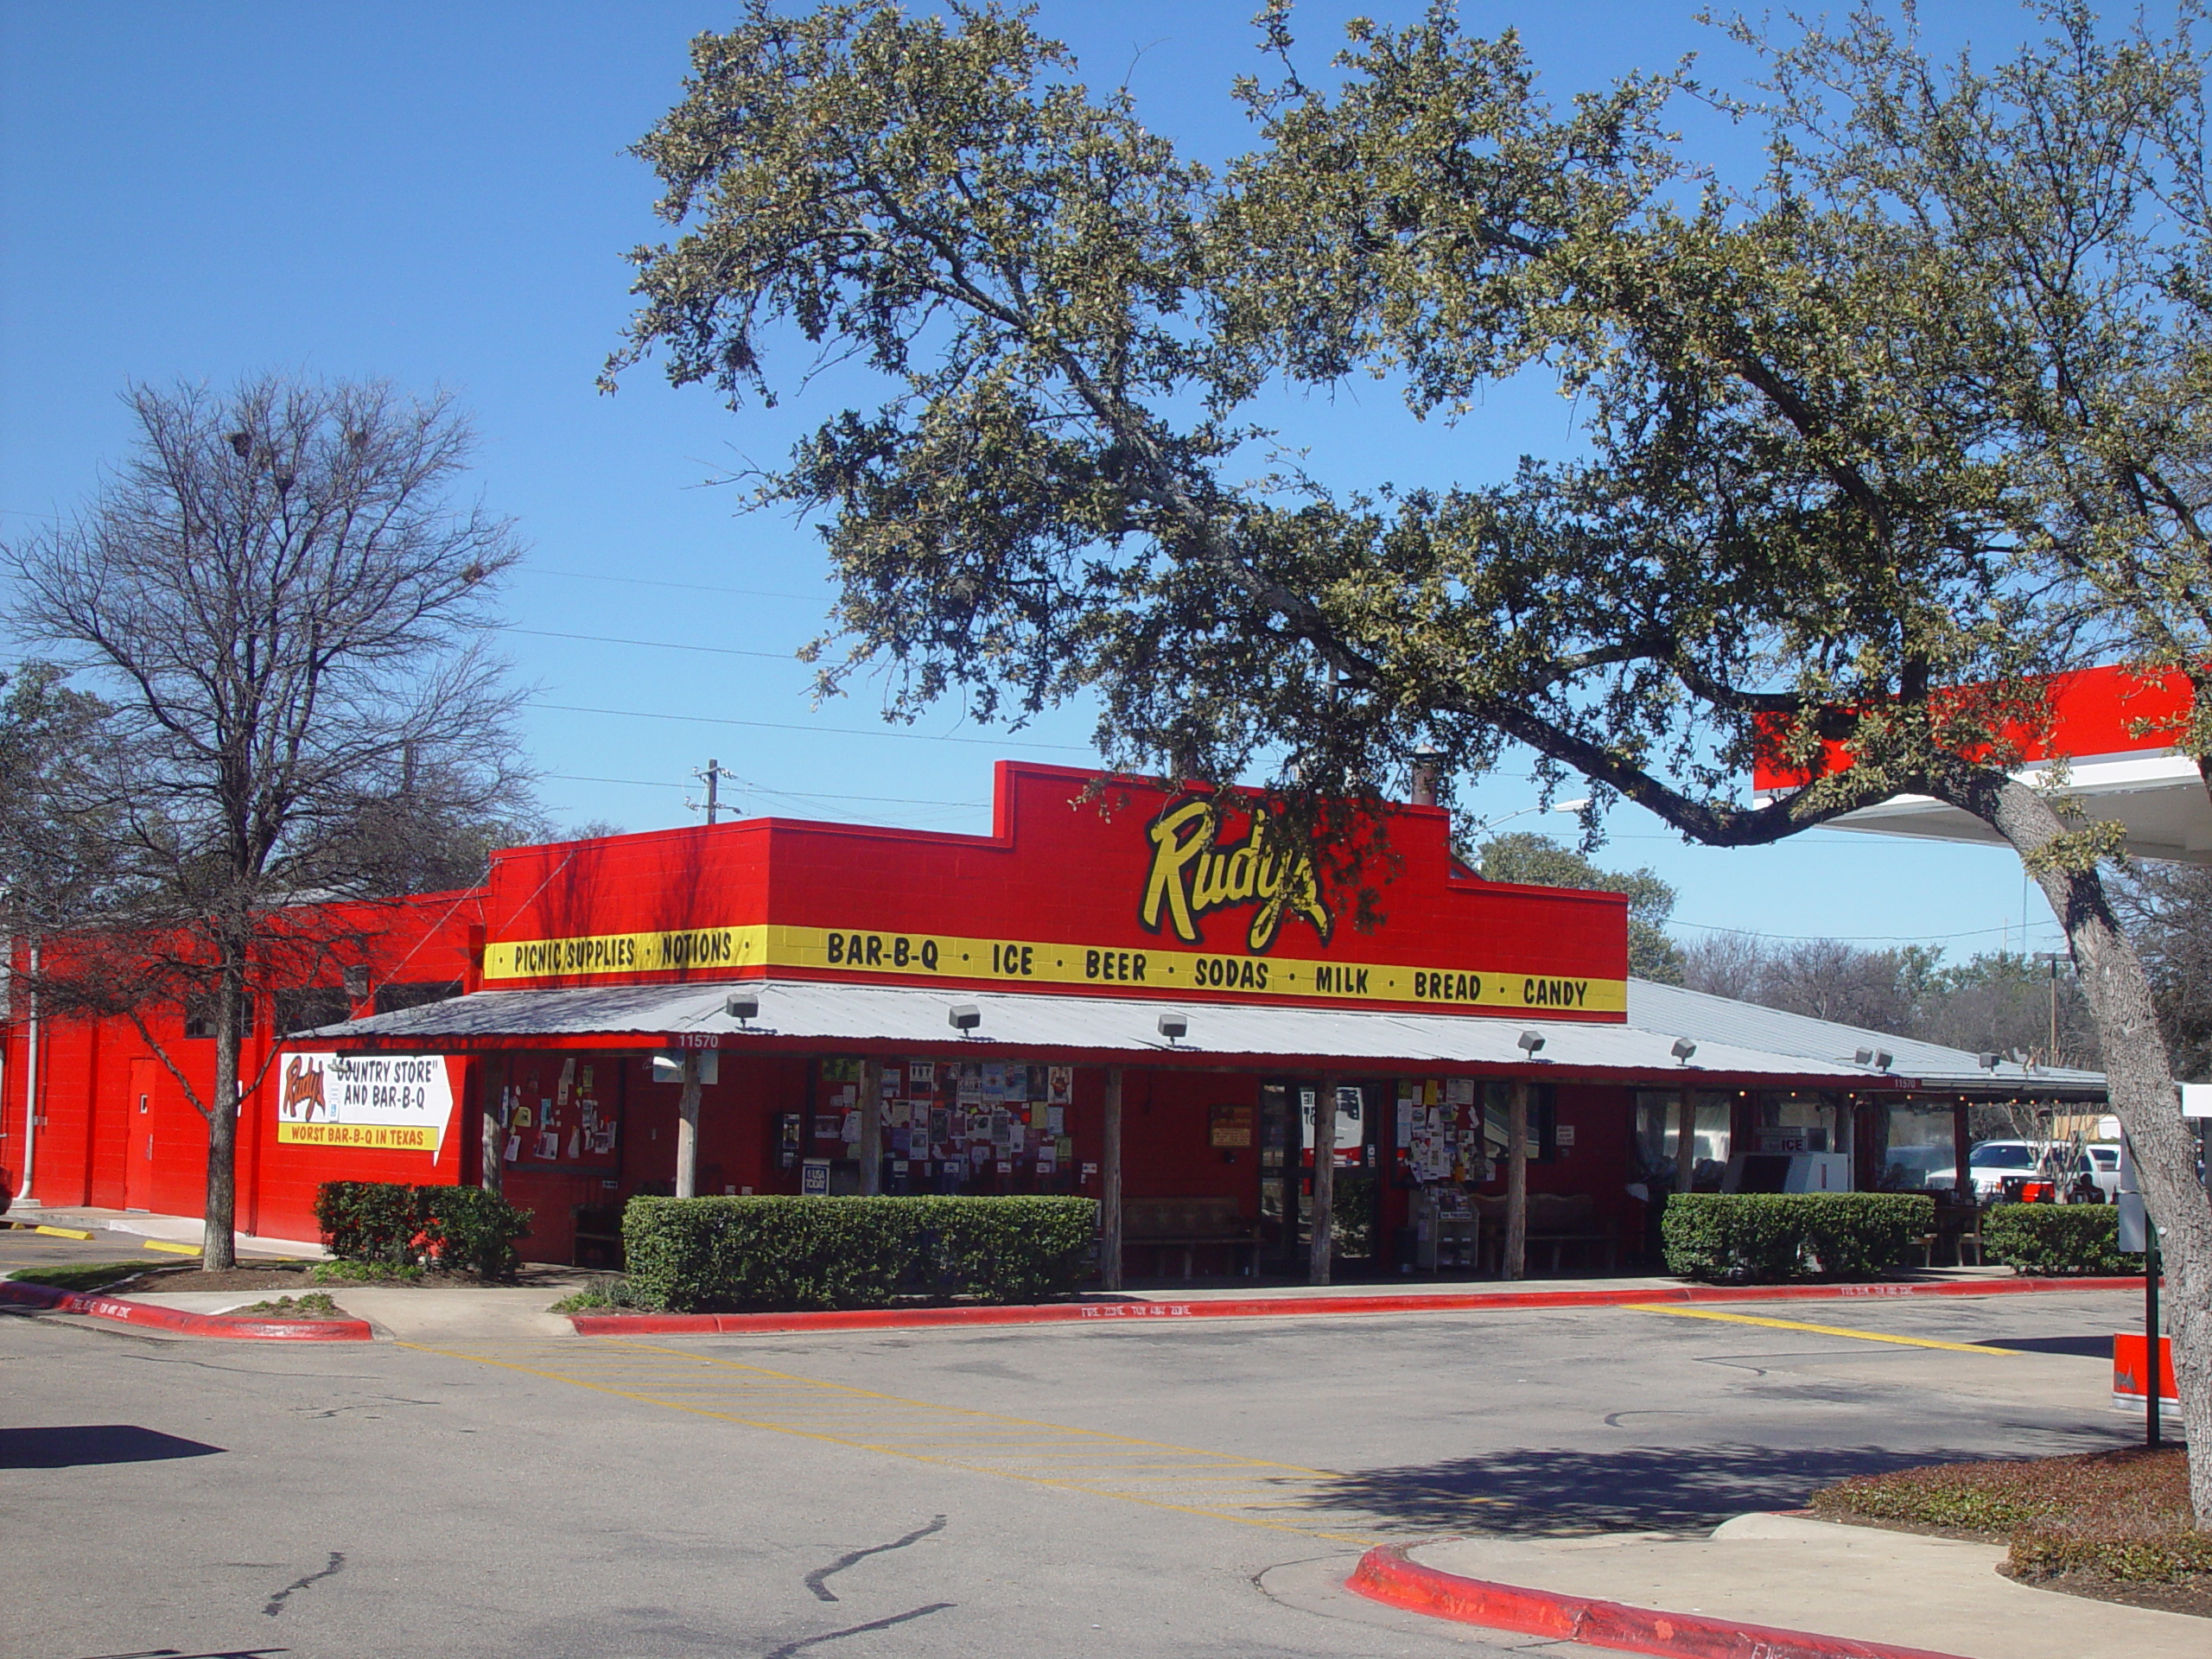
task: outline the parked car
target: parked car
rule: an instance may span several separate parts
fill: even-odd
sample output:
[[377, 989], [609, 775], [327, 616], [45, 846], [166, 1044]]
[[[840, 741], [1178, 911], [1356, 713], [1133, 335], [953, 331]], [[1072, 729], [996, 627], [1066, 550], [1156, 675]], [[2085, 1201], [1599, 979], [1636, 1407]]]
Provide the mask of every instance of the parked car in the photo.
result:
[[[2051, 1180], [2064, 1187], [2087, 1170], [2108, 1199], [2116, 1192], [2118, 1179], [2117, 1147], [2111, 1168], [2111, 1185], [2104, 1183], [2101, 1162], [2077, 1151], [2071, 1142], [2005, 1140], [1980, 1142], [1969, 1153], [1969, 1173], [1977, 1200], [1986, 1202], [2001, 1195], [2007, 1178]], [[1929, 1189], [1949, 1189], [1956, 1185], [1955, 1164], [1929, 1173], [1925, 1183]]]
[[2118, 1141], [2087, 1143], [2082, 1149], [2089, 1160], [2094, 1181], [2109, 1201], [2115, 1200], [2118, 1195], [2122, 1147]]

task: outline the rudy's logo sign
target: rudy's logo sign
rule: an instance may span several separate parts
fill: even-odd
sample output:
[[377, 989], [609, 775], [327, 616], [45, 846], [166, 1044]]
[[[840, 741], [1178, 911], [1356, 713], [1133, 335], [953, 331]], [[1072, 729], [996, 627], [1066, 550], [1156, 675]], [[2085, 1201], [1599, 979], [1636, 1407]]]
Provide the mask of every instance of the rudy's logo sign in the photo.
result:
[[1313, 925], [1325, 944], [1332, 934], [1332, 917], [1322, 897], [1310, 851], [1303, 848], [1263, 846], [1257, 817], [1240, 842], [1220, 842], [1221, 814], [1208, 799], [1184, 798], [1171, 803], [1147, 828], [1153, 855], [1139, 911], [1141, 925], [1155, 934], [1165, 928], [1186, 944], [1202, 942], [1198, 919], [1217, 910], [1252, 906], [1247, 944], [1255, 954], [1271, 949], [1287, 914], [1302, 915]]

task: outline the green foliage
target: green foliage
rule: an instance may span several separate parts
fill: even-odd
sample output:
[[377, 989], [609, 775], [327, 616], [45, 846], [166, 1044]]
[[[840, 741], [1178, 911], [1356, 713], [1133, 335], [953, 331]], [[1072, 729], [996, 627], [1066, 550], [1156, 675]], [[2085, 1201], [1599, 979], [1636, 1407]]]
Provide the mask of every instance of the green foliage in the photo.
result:
[[499, 1197], [474, 1187], [337, 1181], [319, 1187], [314, 1211], [327, 1246], [340, 1261], [397, 1268], [434, 1267], [494, 1279], [512, 1272], [518, 1259], [512, 1245], [530, 1231], [531, 1212], [517, 1209]]
[[307, 1274], [310, 1281], [320, 1284], [345, 1283], [419, 1283], [424, 1276], [425, 1269], [416, 1264], [396, 1264], [384, 1261], [362, 1261], [339, 1259], [316, 1263]]
[[416, 1238], [421, 1230], [416, 1189], [410, 1185], [331, 1180], [319, 1186], [313, 1211], [325, 1246], [340, 1261], [404, 1266], [418, 1262]]
[[272, 1300], [265, 1300], [235, 1311], [242, 1313], [314, 1318], [344, 1317], [332, 1297], [327, 1293], [310, 1292], [296, 1298], [286, 1294]]
[[1986, 1211], [1981, 1226], [1983, 1254], [2031, 1276], [2118, 1276], [2142, 1273], [2143, 1257], [2121, 1254], [2118, 1249], [2118, 1209], [2112, 1205], [2053, 1205], [1996, 1204]]
[[1924, 1194], [1861, 1193], [1673, 1194], [1669, 1197], [1661, 1224], [1668, 1269], [1679, 1276], [1711, 1282], [1779, 1283], [1797, 1280], [1859, 1281], [1875, 1279], [1903, 1260], [1914, 1240], [1934, 1228], [1934, 1201]]
[[1096, 1229], [1096, 1204], [1090, 1199], [1014, 1198], [973, 1198], [939, 1197], [918, 1199], [921, 1257], [938, 1294], [995, 1302], [1032, 1302], [1065, 1292], [1075, 1283], [1086, 1265]]
[[942, 1296], [995, 1301], [1034, 1300], [1067, 1291], [1079, 1275], [1096, 1224], [1096, 1204], [1089, 1199], [1052, 1198], [711, 1198], [683, 1200], [639, 1196], [626, 1209], [623, 1229], [629, 1285], [640, 1304], [683, 1312], [749, 1307], [786, 1309], [881, 1306], [907, 1286]]
[[620, 1277], [596, 1278], [581, 1289], [552, 1303], [547, 1311], [556, 1313], [585, 1313], [614, 1308], [639, 1307], [647, 1305], [627, 1279]]
[[1823, 1516], [1979, 1533], [2011, 1539], [2009, 1571], [2030, 1583], [2073, 1573], [2134, 1582], [2171, 1582], [2212, 1572], [2212, 1533], [2191, 1526], [2186, 1452], [2172, 1448], [2157, 1452], [2131, 1449], [2051, 1459], [1920, 1467], [1850, 1478], [1813, 1493], [1809, 1507]]

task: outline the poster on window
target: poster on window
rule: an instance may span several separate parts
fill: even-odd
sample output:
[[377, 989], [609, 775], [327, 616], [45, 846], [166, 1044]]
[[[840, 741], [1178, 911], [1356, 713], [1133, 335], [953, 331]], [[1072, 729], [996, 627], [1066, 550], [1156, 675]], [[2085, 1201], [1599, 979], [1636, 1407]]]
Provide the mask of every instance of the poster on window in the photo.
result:
[[281, 1058], [278, 1072], [277, 1138], [279, 1142], [437, 1153], [452, 1118], [455, 1093], [445, 1057], [289, 1051]]

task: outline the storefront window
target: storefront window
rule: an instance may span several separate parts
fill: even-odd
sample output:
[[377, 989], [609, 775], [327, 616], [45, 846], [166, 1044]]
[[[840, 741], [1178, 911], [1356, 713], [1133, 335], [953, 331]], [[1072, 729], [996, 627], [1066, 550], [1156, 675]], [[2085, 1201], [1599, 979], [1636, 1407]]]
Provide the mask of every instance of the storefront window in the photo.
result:
[[1955, 1180], [1955, 1155], [1953, 1109], [1948, 1106], [1892, 1105], [1875, 1109], [1867, 1115], [1885, 1129], [1883, 1142], [1875, 1147], [1878, 1188], [1886, 1191], [1921, 1191], [1935, 1186], [1948, 1189]]
[[[1072, 1066], [908, 1058], [882, 1061], [878, 1077], [882, 1190], [889, 1192], [1018, 1193], [1075, 1191], [1078, 1179], [1071, 1116]], [[859, 1058], [830, 1058], [821, 1061], [811, 1122], [804, 1126], [812, 1163], [829, 1167], [828, 1191], [858, 1191], [861, 1132], [860, 1093], [868, 1072]]]
[[[1682, 1095], [1677, 1090], [1640, 1090], [1636, 1093], [1636, 1140], [1633, 1152], [1637, 1179], [1671, 1191], [1675, 1185]], [[1734, 1096], [1717, 1091], [1698, 1091], [1694, 1096], [1693, 1185], [1699, 1190], [1718, 1191], [1732, 1150]]]
[[1758, 1151], [1777, 1153], [1829, 1153], [1847, 1150], [1840, 1127], [1839, 1109], [1828, 1100], [1817, 1095], [1794, 1094], [1763, 1096], [1759, 1105]]

